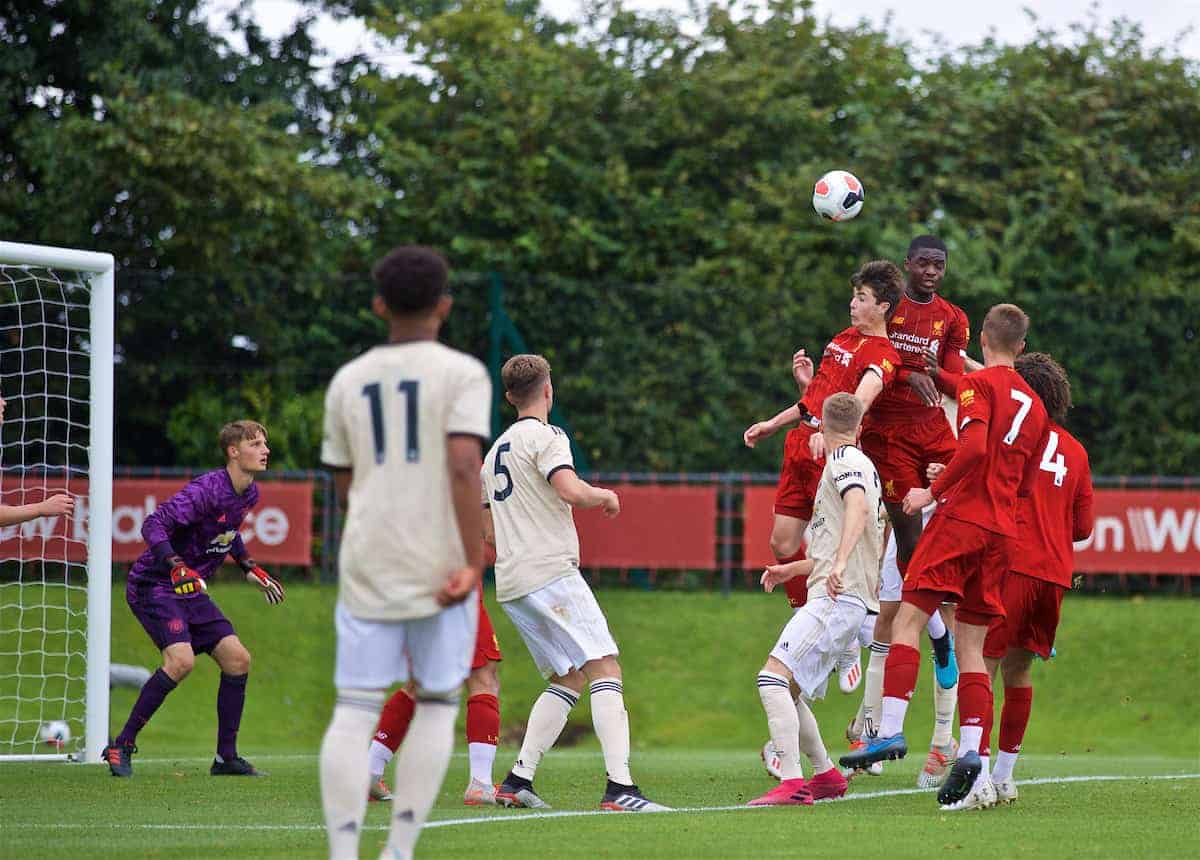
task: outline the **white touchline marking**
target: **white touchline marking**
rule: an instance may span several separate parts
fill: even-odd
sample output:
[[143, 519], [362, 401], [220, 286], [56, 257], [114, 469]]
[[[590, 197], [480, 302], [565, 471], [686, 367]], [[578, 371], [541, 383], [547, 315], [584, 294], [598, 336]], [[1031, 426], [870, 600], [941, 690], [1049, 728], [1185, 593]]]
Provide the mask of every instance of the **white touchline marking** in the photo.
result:
[[[159, 824], [151, 823], [133, 824], [121, 822], [99, 823], [87, 823], [5, 822], [0, 828], [43, 829], [49, 830], [114, 828], [152, 830], [199, 831], [325, 831], [323, 824]], [[445, 819], [425, 822], [423, 829], [457, 826], [520, 822], [538, 819], [623, 815], [636, 813], [622, 813], [603, 810], [564, 810], [547, 812], [514, 813], [510, 815], [469, 818]], [[1016, 781], [1020, 786], [1090, 782], [1130, 781], [1163, 781], [1200, 779], [1200, 773], [1163, 775], [1110, 775], [1047, 777]], [[818, 804], [843, 802], [920, 794], [933, 794], [932, 790], [912, 788], [887, 790], [848, 795], [841, 798], [818, 801]], [[751, 807], [744, 805], [676, 808], [659, 813], [638, 813], [643, 814], [672, 814], [746, 811], [766, 809], [771, 807]], [[389, 825], [368, 825], [363, 827], [364, 831], [389, 831]]]

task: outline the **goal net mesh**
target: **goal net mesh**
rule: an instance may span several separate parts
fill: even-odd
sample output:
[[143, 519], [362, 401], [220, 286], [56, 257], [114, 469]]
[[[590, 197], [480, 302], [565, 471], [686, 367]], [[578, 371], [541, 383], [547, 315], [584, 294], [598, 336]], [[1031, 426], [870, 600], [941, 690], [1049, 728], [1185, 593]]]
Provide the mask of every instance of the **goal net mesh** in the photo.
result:
[[[54, 269], [0, 264], [0, 395], [6, 403], [0, 433], [0, 499], [5, 506], [35, 504], [58, 491], [70, 491], [77, 501], [73, 517], [42, 517], [17, 524], [0, 525], [0, 755], [79, 754], [84, 745], [87, 650], [87, 537], [85, 529], [90, 423], [90, 274]], [[70, 739], [60, 746], [43, 738], [43, 728], [60, 721], [68, 724]]]

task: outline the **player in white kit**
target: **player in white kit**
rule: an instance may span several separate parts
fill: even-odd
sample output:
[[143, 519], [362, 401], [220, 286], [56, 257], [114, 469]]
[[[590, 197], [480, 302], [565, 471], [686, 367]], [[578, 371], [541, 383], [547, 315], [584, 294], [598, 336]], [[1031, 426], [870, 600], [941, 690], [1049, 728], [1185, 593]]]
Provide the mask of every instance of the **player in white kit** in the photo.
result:
[[[816, 800], [841, 796], [846, 791], [847, 781], [831, 760], [807, 701], [824, 696], [829, 674], [841, 654], [856, 641], [869, 611], [878, 611], [879, 570], [883, 548], [884, 520], [880, 481], [874, 465], [856, 445], [863, 415], [862, 403], [852, 394], [836, 393], [823, 404], [821, 431], [829, 454], [817, 490], [808, 559], [768, 566], [761, 580], [767, 591], [797, 575], [808, 575], [808, 599], [787, 624], [756, 679], [773, 744], [780, 757], [781, 784], [749, 805], [810, 805]], [[801, 751], [811, 760], [814, 775], [808, 782], [803, 779], [800, 760]], [[794, 701], [789, 688], [794, 681], [802, 695]]]
[[417, 704], [409, 730], [397, 756], [391, 827], [383, 858], [408, 858], [441, 786], [451, 754], [460, 689], [469, 672], [475, 642], [478, 605], [474, 592], [482, 572], [482, 515], [479, 507], [481, 452], [490, 431], [491, 385], [485, 366], [475, 358], [437, 343], [437, 335], [451, 308], [446, 261], [432, 249], [411, 246], [394, 249], [372, 270], [378, 291], [372, 309], [389, 324], [389, 340], [338, 369], [326, 392], [322, 462], [334, 470], [339, 493], [349, 502], [339, 557], [339, 592], [336, 610], [336, 706], [320, 750], [320, 781], [331, 859], [356, 858], [369, 785], [368, 749], [388, 687], [413, 679]]
[[554, 397], [549, 364], [539, 355], [516, 355], [501, 370], [507, 399], [518, 410], [518, 418], [494, 443], [484, 460], [482, 478], [485, 537], [496, 544], [496, 595], [549, 685], [532, 707], [520, 754], [496, 793], [496, 802], [509, 807], [545, 808], [547, 804], [533, 791], [533, 780], [541, 758], [559, 736], [586, 683], [589, 687], [594, 727], [601, 745], [608, 779], [600, 806], [613, 811], [650, 812], [667, 809], [647, 799], [633, 782], [628, 764], [630, 744], [617, 647], [602, 611], [579, 570], [579, 543], [571, 508], [601, 507], [606, 515], [616, 517], [621, 509], [615, 492], [590, 485], [576, 475], [567, 435], [547, 421]]

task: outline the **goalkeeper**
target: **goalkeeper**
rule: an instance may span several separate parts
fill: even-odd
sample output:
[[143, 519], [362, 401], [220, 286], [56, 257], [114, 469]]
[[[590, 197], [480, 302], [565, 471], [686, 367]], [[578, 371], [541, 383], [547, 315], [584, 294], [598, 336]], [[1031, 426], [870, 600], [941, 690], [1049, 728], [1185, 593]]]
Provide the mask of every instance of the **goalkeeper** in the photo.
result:
[[199, 476], [146, 517], [141, 531], [148, 547], [130, 569], [125, 596], [130, 608], [163, 655], [163, 664], [144, 685], [121, 733], [102, 753], [114, 776], [131, 777], [136, 736], [161, 705], [166, 697], [193, 668], [196, 653], [209, 653], [221, 668], [217, 705], [218, 722], [216, 755], [209, 772], [213, 775], [257, 776], [264, 775], [238, 754], [236, 741], [243, 710], [250, 656], [228, 620], [207, 594], [206, 582], [230, 553], [252, 583], [259, 587], [270, 605], [284, 601], [283, 587], [249, 557], [239, 532], [243, 519], [260, 498], [253, 478], [267, 468], [269, 453], [265, 428], [254, 421], [232, 421], [221, 429], [219, 440], [227, 465]]

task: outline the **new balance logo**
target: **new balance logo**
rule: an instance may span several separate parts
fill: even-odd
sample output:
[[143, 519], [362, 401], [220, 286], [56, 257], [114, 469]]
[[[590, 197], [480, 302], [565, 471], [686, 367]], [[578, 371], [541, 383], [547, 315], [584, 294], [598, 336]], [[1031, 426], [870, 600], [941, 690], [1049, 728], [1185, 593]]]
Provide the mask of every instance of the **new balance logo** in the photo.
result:
[[978, 717], [969, 717], [964, 720], [960, 717], [960, 723], [964, 723], [968, 725], [982, 725], [982, 719]]

